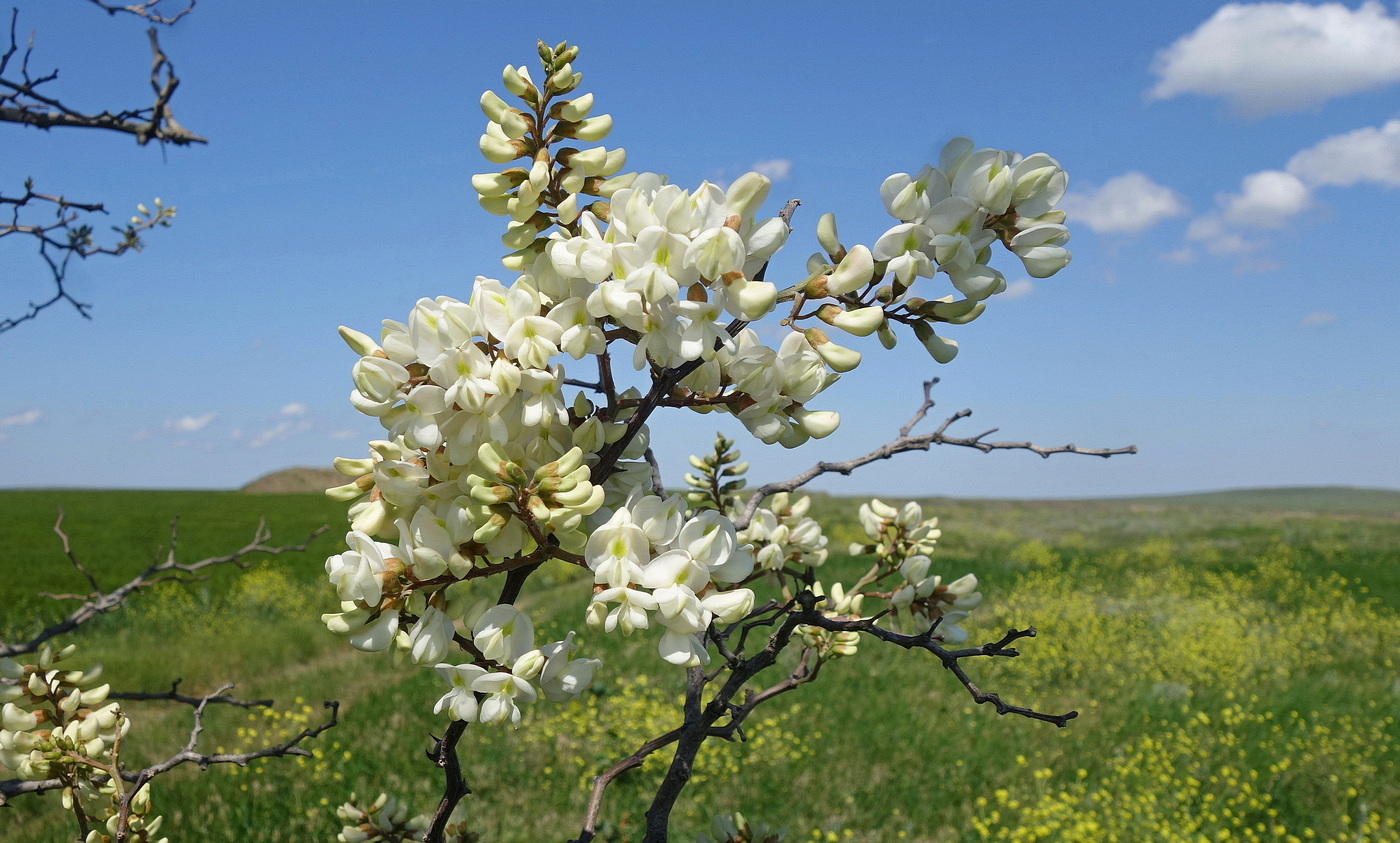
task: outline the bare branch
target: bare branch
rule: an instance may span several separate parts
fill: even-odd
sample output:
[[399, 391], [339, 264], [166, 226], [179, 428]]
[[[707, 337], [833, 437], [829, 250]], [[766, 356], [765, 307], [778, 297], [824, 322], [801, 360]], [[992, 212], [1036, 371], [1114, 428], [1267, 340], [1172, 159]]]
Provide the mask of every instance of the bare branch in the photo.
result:
[[[53, 282], [53, 292], [47, 299], [31, 302], [28, 309], [18, 316], [0, 319], [0, 334], [34, 318], [45, 309], [66, 301], [85, 319], [90, 319], [90, 304], [76, 300], [66, 288], [66, 275], [73, 257], [84, 259], [96, 255], [120, 256], [130, 250], [140, 251], [142, 247], [141, 235], [152, 228], [168, 226], [175, 209], [158, 205], [154, 214], [149, 212], [134, 218], [128, 225], [111, 227], [118, 237], [113, 245], [101, 245], [94, 238], [94, 228], [85, 215], [107, 213], [102, 204], [75, 202], [65, 197], [35, 192], [32, 181], [26, 182], [24, 194], [14, 196], [0, 195], [0, 207], [9, 206], [9, 220], [0, 221], [0, 238], [11, 236], [28, 237], [37, 243], [39, 256], [47, 266]], [[51, 207], [54, 215], [46, 221], [24, 213]]]
[[753, 492], [739, 518], [734, 521], [736, 528], [742, 529], [748, 525], [763, 500], [772, 494], [794, 491], [820, 476], [831, 473], [848, 475], [861, 466], [908, 451], [927, 451], [932, 445], [952, 445], [973, 448], [986, 453], [996, 450], [1026, 450], [1045, 458], [1054, 454], [1068, 453], [1106, 458], [1117, 455], [1138, 453], [1136, 446], [1096, 449], [1081, 448], [1072, 444], [1055, 447], [1042, 447], [1029, 442], [987, 442], [984, 437], [996, 432], [997, 427], [971, 437], [950, 436], [947, 431], [953, 423], [971, 415], [971, 410], [964, 409], [947, 418], [933, 433], [916, 436], [908, 435], [913, 427], [922, 420], [933, 403], [928, 394], [937, 379], [924, 383], [924, 402], [895, 439], [865, 454], [843, 462], [819, 462], [805, 471], [789, 479], [763, 485]]
[[[0, 656], [7, 657], [33, 652], [54, 637], [70, 632], [93, 618], [121, 607], [131, 595], [141, 589], [171, 578], [173, 573], [192, 574], [213, 567], [232, 564], [241, 567], [247, 567], [253, 563], [244, 558], [257, 553], [279, 555], [283, 553], [304, 551], [314, 539], [327, 529], [324, 525], [312, 532], [300, 545], [269, 546], [265, 543], [271, 535], [264, 522], [260, 522], [251, 541], [243, 547], [228, 554], [210, 557], [191, 563], [179, 563], [175, 556], [175, 521], [172, 521], [172, 543], [164, 561], [157, 561], [128, 581], [109, 592], [98, 590], [62, 620], [44, 629], [30, 640], [13, 644], [0, 643]], [[70, 553], [66, 538], [60, 528], [62, 515], [54, 529], [64, 539], [65, 551]]]
[[[327, 719], [320, 724], [305, 728], [286, 741], [243, 753], [219, 753], [207, 754], [196, 751], [199, 737], [203, 729], [203, 713], [208, 704], [219, 702], [225, 692], [232, 688], [233, 684], [226, 684], [211, 694], [196, 701], [194, 712], [194, 721], [185, 745], [180, 751], [160, 762], [138, 771], [122, 771], [121, 780], [135, 785], [123, 795], [124, 806], [141, 787], [155, 777], [184, 764], [193, 763], [204, 769], [216, 764], [233, 764], [244, 766], [254, 760], [271, 757], [298, 756], [310, 757], [311, 753], [299, 745], [304, 741], [316, 737], [338, 724], [338, 701], [328, 701], [323, 705], [329, 712]], [[50, 791], [64, 788], [70, 784], [61, 778], [34, 781], [14, 780], [0, 780], [0, 805], [17, 795]], [[99, 778], [95, 782], [99, 784], [107, 779]]]
[[106, 699], [133, 701], [164, 701], [175, 702], [193, 706], [212, 704], [224, 704], [244, 708], [262, 708], [271, 707], [274, 703], [273, 699], [251, 700], [244, 700], [223, 695], [219, 692], [201, 697], [194, 697], [178, 693], [178, 688], [184, 679], [175, 679], [171, 684], [170, 690], [165, 692], [109, 692]]
[[109, 3], [104, 0], [90, 0], [93, 4], [106, 11], [112, 16], [122, 13], [127, 13], [135, 15], [155, 24], [166, 25], [172, 24], [193, 11], [198, 0], [188, 0], [188, 6], [172, 15], [163, 15], [154, 10], [163, 0], [147, 0], [147, 2], [124, 5], [118, 5]]
[[[150, 106], [113, 111], [87, 112], [72, 107], [39, 89], [57, 78], [57, 70], [38, 78], [29, 74], [28, 63], [32, 42], [28, 45], [17, 76], [5, 76], [10, 60], [18, 51], [16, 28], [18, 13], [15, 9], [11, 20], [9, 48], [0, 60], [0, 122], [12, 122], [46, 130], [56, 127], [97, 129], [132, 135], [141, 146], [153, 141], [178, 145], [205, 144], [207, 139], [189, 131], [176, 121], [170, 109], [170, 101], [180, 84], [172, 63], [159, 44], [157, 28], [151, 27], [147, 33], [152, 53], [150, 83], [155, 98]], [[180, 15], [160, 23], [172, 23], [191, 9], [187, 9]], [[133, 10], [123, 7], [108, 12]]]

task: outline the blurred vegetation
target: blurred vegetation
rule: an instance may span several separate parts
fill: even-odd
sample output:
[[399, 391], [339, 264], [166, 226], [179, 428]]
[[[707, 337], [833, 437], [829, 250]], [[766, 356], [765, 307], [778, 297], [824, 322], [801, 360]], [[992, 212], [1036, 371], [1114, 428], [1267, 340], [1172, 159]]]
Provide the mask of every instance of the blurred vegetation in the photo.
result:
[[[1017, 704], [1082, 712], [1064, 731], [974, 707], [963, 689], [924, 655], [863, 642], [858, 656], [829, 664], [820, 681], [762, 707], [749, 723], [748, 742], [706, 747], [699, 779], [676, 815], [678, 840], [688, 840], [713, 812], [734, 811], [789, 831], [788, 841], [1400, 840], [1400, 772], [1396, 768], [1400, 709], [1400, 515], [1385, 494], [1344, 495], [1350, 509], [1316, 489], [1309, 496], [1111, 501], [922, 501], [944, 529], [934, 568], [949, 577], [975, 571], [988, 600], [965, 625], [976, 641], [995, 637], [1011, 625], [1036, 625], [1041, 636], [1021, 643], [1022, 658], [970, 666], [978, 683]], [[333, 526], [307, 553], [278, 557], [188, 585], [162, 584], [72, 637], [120, 690], [161, 689], [180, 676], [187, 694], [236, 680], [239, 696], [277, 698], [273, 712], [216, 711], [206, 738], [208, 747], [247, 748], [317, 720], [320, 699], [342, 700], [342, 726], [324, 737], [314, 758], [271, 760], [259, 771], [181, 771], [156, 781], [155, 801], [173, 841], [333, 840], [338, 827], [332, 809], [355, 793], [372, 799], [381, 789], [427, 810], [438, 786], [423, 752], [443, 726], [430, 710], [445, 688], [435, 672], [352, 651], [322, 629], [316, 615], [334, 607], [321, 563], [342, 546], [343, 507], [311, 495], [258, 496], [208, 492], [45, 492], [0, 492], [0, 517], [14, 538], [0, 577], [0, 629], [8, 639], [51, 623], [69, 603], [34, 596], [39, 591], [82, 591], [50, 529], [61, 504], [75, 552], [108, 587], [129, 578], [168, 544], [170, 517], [180, 514], [180, 556], [193, 560], [242, 546], [265, 514], [277, 543], [297, 543], [322, 522]], [[518, 731], [472, 727], [462, 752], [472, 820], [490, 841], [563, 841], [578, 831], [590, 769], [630, 753], [642, 739], [673, 724], [682, 675], [656, 658], [654, 635], [584, 636], [585, 654], [605, 659], [593, 688], [574, 705], [536, 704]], [[587, 582], [553, 567], [524, 597], [542, 609], [541, 642], [581, 625]], [[633, 840], [665, 753], [608, 790], [606, 839]], [[132, 703], [131, 751], [162, 758], [185, 738], [189, 714], [184, 708]], [[0, 811], [0, 841], [24, 843], [67, 839], [56, 793]], [[814, 507], [838, 550], [856, 537], [855, 501], [817, 496]], [[855, 579], [861, 562], [836, 555], [818, 574], [823, 582]]]

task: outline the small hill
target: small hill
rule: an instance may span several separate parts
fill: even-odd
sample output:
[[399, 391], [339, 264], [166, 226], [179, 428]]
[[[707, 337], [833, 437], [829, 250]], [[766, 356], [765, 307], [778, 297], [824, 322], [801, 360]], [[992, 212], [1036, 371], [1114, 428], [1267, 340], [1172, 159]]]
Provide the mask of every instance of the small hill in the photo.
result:
[[334, 486], [344, 485], [349, 479], [332, 469], [313, 467], [292, 467], [269, 473], [243, 486], [240, 491], [248, 493], [273, 494], [304, 493], [319, 493]]

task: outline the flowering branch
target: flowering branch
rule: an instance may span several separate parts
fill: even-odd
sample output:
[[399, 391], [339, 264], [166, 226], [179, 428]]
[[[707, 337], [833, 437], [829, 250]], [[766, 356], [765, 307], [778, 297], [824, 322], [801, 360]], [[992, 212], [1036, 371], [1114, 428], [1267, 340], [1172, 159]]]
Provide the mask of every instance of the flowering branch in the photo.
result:
[[104, 591], [80, 564], [71, 549], [68, 538], [61, 528], [64, 516], [61, 509], [54, 530], [62, 540], [65, 553], [69, 559], [88, 580], [94, 591], [80, 605], [60, 621], [42, 630], [31, 639], [11, 644], [0, 641], [0, 657], [10, 657], [34, 652], [51, 639], [72, 631], [93, 618], [121, 607], [133, 593], [162, 581], [172, 580], [185, 581], [181, 575], [193, 574], [216, 566], [229, 565], [245, 568], [253, 563], [244, 557], [260, 553], [272, 555], [303, 551], [325, 530], [324, 526], [314, 530], [301, 544], [273, 546], [264, 543], [272, 536], [264, 521], [260, 521], [251, 540], [244, 546], [228, 554], [210, 557], [190, 563], [180, 563], [176, 556], [178, 519], [172, 520], [170, 544], [163, 560], [158, 559], [125, 583], [109, 591]]

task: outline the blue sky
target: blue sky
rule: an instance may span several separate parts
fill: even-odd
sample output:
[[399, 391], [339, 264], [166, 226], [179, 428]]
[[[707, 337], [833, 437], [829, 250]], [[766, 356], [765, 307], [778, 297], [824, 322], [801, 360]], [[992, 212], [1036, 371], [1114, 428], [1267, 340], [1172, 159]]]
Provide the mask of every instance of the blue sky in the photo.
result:
[[[502, 278], [499, 220], [478, 208], [467, 179], [492, 169], [477, 153], [480, 90], [500, 87], [501, 66], [534, 61], [535, 38], [579, 44], [585, 89], [616, 122], [607, 144], [628, 149], [628, 169], [659, 170], [686, 187], [762, 168], [775, 178], [770, 214], [791, 196], [803, 202], [769, 280], [799, 279], [819, 214], [836, 211], [844, 240], [870, 243], [888, 227], [877, 189], [887, 174], [916, 171], [956, 134], [989, 146], [1054, 155], [1071, 174], [1072, 265], [1051, 279], [1030, 281], [1014, 259], [998, 261], [1012, 285], [977, 322], [957, 330], [961, 356], [939, 367], [912, 341], [887, 354], [858, 341], [867, 361], [813, 404], [844, 414], [839, 433], [791, 452], [758, 447], [737, 424], [713, 415], [657, 417], [652, 433], [673, 483], [717, 427], [738, 438], [758, 480], [789, 476], [818, 459], [846, 459], [888, 439], [918, 403], [920, 380], [939, 375], [937, 412], [973, 408], [963, 430], [1049, 445], [1140, 446], [1140, 455], [1107, 460], [938, 450], [868, 467], [847, 480], [818, 487], [861, 493], [1029, 497], [1123, 495], [1249, 486], [1339, 484], [1400, 488], [1397, 258], [1391, 228], [1400, 211], [1400, 21], [1394, 4], [1057, 3], [970, 7], [906, 3], [703, 6], [651, 3], [511, 6], [485, 3], [205, 2], [161, 38], [182, 80], [174, 112], [208, 147], [140, 149], [124, 136], [0, 125], [0, 190], [10, 195], [31, 175], [38, 189], [107, 204], [117, 221], [157, 196], [180, 209], [173, 228], [152, 234], [142, 255], [90, 260], [72, 274], [78, 296], [95, 305], [91, 323], [60, 309], [0, 337], [0, 486], [234, 487], [276, 468], [360, 455], [380, 428], [347, 404], [353, 356], [335, 335], [340, 323], [373, 333], [383, 318], [403, 319], [419, 296], [467, 295], [476, 274]], [[141, 25], [69, 1], [21, 4], [20, 31], [35, 31], [34, 66], [63, 70], [51, 91], [92, 109], [145, 102], [149, 58]], [[46, 291], [46, 277], [24, 245], [0, 241], [0, 313], [12, 314]]]

